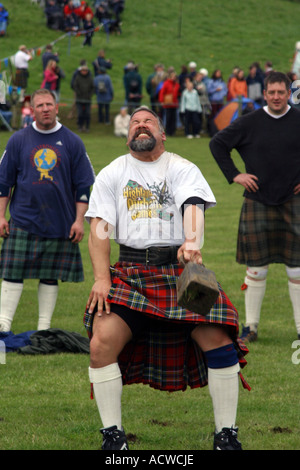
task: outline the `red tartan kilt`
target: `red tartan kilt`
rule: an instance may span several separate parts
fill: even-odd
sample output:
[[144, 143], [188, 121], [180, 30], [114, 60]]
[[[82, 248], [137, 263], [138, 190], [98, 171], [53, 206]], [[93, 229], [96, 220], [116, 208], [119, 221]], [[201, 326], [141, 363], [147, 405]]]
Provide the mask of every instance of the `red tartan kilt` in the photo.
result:
[[[158, 266], [145, 266], [122, 262], [116, 264], [111, 268], [112, 280], [112, 285], [108, 298], [113, 303], [123, 305], [132, 309], [137, 313], [150, 315], [170, 321], [173, 326], [178, 323], [178, 329], [173, 327], [169, 330], [163, 327], [165, 322], [155, 322], [156, 327], [145, 332], [136, 339], [127, 344], [119, 357], [119, 364], [122, 372], [124, 384], [137, 383], [144, 383], [158, 389], [172, 391], [186, 389], [188, 385], [192, 388], [201, 387], [207, 384], [207, 369], [202, 352], [191, 338], [188, 330], [180, 326], [184, 324], [196, 324], [206, 323], [227, 326], [230, 335], [236, 347], [242, 368], [246, 363], [244, 356], [248, 351], [244, 344], [238, 339], [239, 324], [237, 311], [219, 284], [219, 297], [208, 315], [203, 316], [177, 306], [177, 299], [176, 282], [183, 269], [180, 265]], [[84, 321], [86, 328], [91, 336], [92, 319], [86, 310]]]

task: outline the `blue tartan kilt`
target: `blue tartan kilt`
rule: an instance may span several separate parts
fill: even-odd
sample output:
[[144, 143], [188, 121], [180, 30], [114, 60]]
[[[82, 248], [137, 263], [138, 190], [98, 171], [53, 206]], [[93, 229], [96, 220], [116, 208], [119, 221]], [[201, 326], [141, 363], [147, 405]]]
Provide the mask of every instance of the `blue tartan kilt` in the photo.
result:
[[237, 246], [236, 261], [241, 264], [245, 264], [249, 266], [263, 266], [274, 263], [279, 263], [284, 264], [290, 267], [296, 267], [300, 266], [300, 194], [279, 205], [269, 206], [245, 197], [242, 207], [239, 224]]
[[66, 282], [82, 282], [84, 279], [83, 266], [79, 246], [66, 239], [51, 239], [37, 236], [19, 228], [10, 220], [10, 233], [8, 237], [3, 240], [1, 252], [0, 267], [0, 277], [11, 280], [32, 279], [43, 279], [60, 280]]

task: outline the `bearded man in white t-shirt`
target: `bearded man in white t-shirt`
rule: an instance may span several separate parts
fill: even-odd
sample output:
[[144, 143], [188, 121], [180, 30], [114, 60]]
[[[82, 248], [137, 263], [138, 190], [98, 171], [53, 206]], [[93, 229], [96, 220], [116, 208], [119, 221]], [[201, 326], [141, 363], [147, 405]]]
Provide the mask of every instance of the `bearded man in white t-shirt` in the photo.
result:
[[[177, 260], [202, 264], [201, 248], [203, 243], [205, 209], [216, 205], [213, 193], [198, 167], [186, 159], [165, 150], [165, 133], [157, 114], [145, 107], [140, 107], [131, 115], [127, 144], [130, 152], [116, 159], [98, 174], [93, 189], [86, 217], [90, 224], [89, 248], [95, 279], [88, 301], [84, 321], [91, 339], [89, 376], [102, 422], [103, 450], [128, 450], [128, 442], [122, 425], [121, 398], [123, 384], [144, 383], [157, 389], [170, 391], [209, 386], [214, 408], [215, 426], [214, 448], [224, 450], [241, 450], [235, 423], [238, 399], [239, 365], [245, 366], [244, 356], [248, 351], [238, 338], [238, 314], [220, 285], [218, 298], [208, 315], [204, 316], [178, 307], [176, 295], [176, 282], [184, 267]], [[119, 261], [111, 267], [110, 254], [110, 236], [111, 232], [120, 247]]]

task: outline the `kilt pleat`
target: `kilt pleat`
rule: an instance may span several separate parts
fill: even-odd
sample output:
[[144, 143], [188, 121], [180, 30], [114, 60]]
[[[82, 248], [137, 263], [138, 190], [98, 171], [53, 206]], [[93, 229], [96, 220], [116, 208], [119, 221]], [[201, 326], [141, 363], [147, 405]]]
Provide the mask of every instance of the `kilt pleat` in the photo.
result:
[[55, 279], [67, 282], [82, 282], [84, 278], [82, 261], [79, 246], [66, 239], [50, 239], [31, 234], [26, 231], [16, 227], [14, 223], [10, 220], [10, 233], [8, 237], [3, 240], [0, 263], [0, 275], [2, 279], [4, 278], [13, 280], [30, 279]]
[[[180, 265], [156, 266], [147, 267], [124, 262], [120, 262], [111, 267], [112, 285], [107, 299], [114, 303], [128, 307], [135, 311], [137, 315], [146, 314], [161, 319], [152, 327], [128, 343], [119, 356], [119, 362], [124, 384], [140, 383], [147, 384], [156, 389], [172, 391], [179, 390], [184, 390], [189, 386], [193, 388], [207, 386], [207, 367], [202, 352], [191, 338], [189, 330], [182, 325], [215, 324], [227, 326], [228, 330], [237, 350], [241, 367], [246, 366], [245, 356], [248, 350], [238, 337], [239, 328], [237, 311], [219, 284], [219, 295], [217, 300], [208, 315], [204, 316], [177, 306], [177, 299], [176, 282], [183, 269]], [[92, 333], [93, 314], [89, 314], [87, 308], [84, 315], [84, 324], [91, 339]]]
[[262, 266], [274, 263], [281, 263], [291, 267], [296, 267], [300, 266], [300, 196], [295, 196], [284, 204], [273, 206], [268, 206], [247, 198], [244, 199], [240, 217], [238, 233], [237, 246], [236, 261], [241, 264], [245, 264], [249, 266]]

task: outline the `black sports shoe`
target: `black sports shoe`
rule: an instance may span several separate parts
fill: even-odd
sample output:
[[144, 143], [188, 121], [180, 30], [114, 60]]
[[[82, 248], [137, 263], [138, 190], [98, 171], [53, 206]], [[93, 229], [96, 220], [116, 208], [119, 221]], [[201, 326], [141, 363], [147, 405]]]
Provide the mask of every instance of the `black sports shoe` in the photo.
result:
[[222, 431], [214, 435], [214, 450], [242, 450], [242, 448], [241, 444], [238, 440], [237, 438], [237, 434], [238, 428], [223, 428]]
[[254, 342], [257, 341], [258, 336], [257, 332], [250, 330], [250, 327], [243, 326], [242, 333], [240, 337], [241, 340], [246, 343], [250, 342]]
[[102, 450], [129, 450], [127, 442], [127, 439], [124, 430], [120, 430], [115, 426], [110, 426], [112, 427], [100, 429], [100, 431], [103, 435], [103, 439]]

